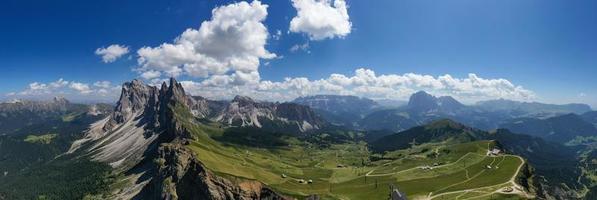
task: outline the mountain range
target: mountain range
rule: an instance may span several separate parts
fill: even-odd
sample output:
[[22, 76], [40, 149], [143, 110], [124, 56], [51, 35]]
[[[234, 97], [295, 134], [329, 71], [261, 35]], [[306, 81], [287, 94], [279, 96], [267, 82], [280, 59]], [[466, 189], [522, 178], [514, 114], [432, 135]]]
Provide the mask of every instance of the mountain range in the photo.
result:
[[[390, 192], [387, 185], [397, 185], [407, 194], [416, 198], [428, 197], [432, 193], [439, 199], [463, 191], [476, 191], [483, 195], [496, 195], [500, 197], [563, 199], [590, 197], [595, 194], [595, 144], [587, 141], [596, 136], [594, 111], [583, 105], [555, 105], [498, 100], [466, 105], [449, 96], [436, 97], [422, 91], [412, 95], [406, 105], [391, 107], [366, 98], [350, 96], [322, 95], [299, 98], [291, 102], [275, 103], [255, 100], [245, 96], [237, 96], [229, 101], [208, 99], [187, 94], [182, 85], [172, 78], [159, 86], [148, 85], [139, 80], [124, 83], [118, 101], [114, 106], [103, 104], [92, 105], [74, 104], [60, 97], [49, 101], [14, 101], [0, 104], [0, 173], [0, 199], [320, 199], [385, 199]], [[486, 192], [481, 189], [488, 187], [498, 191], [513, 188], [514, 194]], [[507, 154], [490, 154], [494, 148]], [[459, 185], [453, 183], [462, 181], [470, 183]], [[402, 174], [401, 170], [413, 172]]]
[[591, 123], [586, 121], [579, 115], [571, 113], [569, 114], [552, 117], [546, 119], [528, 118], [520, 118], [514, 119], [509, 122], [500, 125], [500, 127], [508, 129], [515, 132], [522, 133], [543, 138], [550, 141], [564, 143], [571, 141], [578, 137], [586, 137], [597, 136], [597, 128]]
[[356, 123], [368, 114], [383, 107], [375, 101], [370, 99], [353, 96], [329, 95], [317, 95], [315, 96], [299, 97], [291, 102], [307, 106], [313, 109], [324, 118], [331, 123], [338, 125], [351, 127], [358, 126]]
[[[517, 132], [529, 134], [553, 141], [562, 141], [567, 142], [577, 137], [586, 137], [595, 135], [595, 111], [591, 111], [590, 106], [583, 104], [575, 104], [557, 105], [532, 102], [521, 102], [499, 99], [501, 100], [484, 101], [471, 105], [466, 105], [449, 96], [435, 97], [423, 91], [411, 95], [407, 105], [396, 108], [383, 108], [370, 99], [348, 96], [325, 95], [299, 98], [294, 101], [301, 104], [310, 106], [326, 120], [338, 122], [338, 116], [346, 117], [337, 125], [348, 125], [352, 128], [370, 131], [377, 130], [402, 131], [416, 126], [423, 125], [436, 120], [449, 118], [470, 126], [484, 130], [490, 130], [500, 128], [507, 128]], [[340, 114], [334, 114], [332, 110], [341, 110]]]

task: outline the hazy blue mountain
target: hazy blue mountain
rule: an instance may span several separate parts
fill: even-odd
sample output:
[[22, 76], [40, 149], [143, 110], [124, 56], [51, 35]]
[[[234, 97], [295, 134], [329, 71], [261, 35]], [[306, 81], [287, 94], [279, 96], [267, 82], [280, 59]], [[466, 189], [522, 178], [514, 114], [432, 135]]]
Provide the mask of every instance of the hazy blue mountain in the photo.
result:
[[426, 112], [435, 110], [439, 109], [440, 106], [438, 102], [437, 98], [423, 91], [419, 91], [419, 92], [412, 94], [407, 105], [408, 108], [418, 112]]
[[475, 106], [489, 112], [506, 112], [521, 117], [532, 115], [566, 114], [571, 113], [582, 114], [591, 111], [591, 106], [584, 104], [567, 104], [561, 105], [549, 104], [534, 102], [522, 102], [510, 100], [500, 99], [498, 100], [494, 100], [484, 101], [478, 102]]
[[407, 104], [408, 102], [403, 100], [385, 99], [376, 99], [375, 102], [376, 102], [383, 108], [391, 109], [392, 108], [398, 108], [403, 106]]
[[[44, 124], [58, 124], [64, 121], [67, 121], [74, 116], [88, 113], [91, 108], [89, 105], [70, 103], [67, 99], [57, 97], [48, 101], [40, 101], [18, 100], [4, 103], [0, 103], [0, 134], [10, 135], [19, 134], [29, 134], [24, 129], [37, 126]], [[102, 112], [100, 108], [95, 110], [99, 112]], [[96, 105], [95, 108], [99, 108]]]
[[581, 115], [581, 116], [584, 120], [593, 124], [597, 126], [597, 111], [589, 111], [591, 112], [587, 112]]
[[353, 126], [367, 114], [381, 107], [377, 102], [370, 99], [355, 96], [333, 95], [317, 95], [313, 96], [299, 97], [291, 102], [308, 106], [312, 108], [324, 118], [328, 121], [336, 125]]
[[[510, 123], [512, 119], [526, 118], [530, 119], [552, 117], [572, 113], [583, 113], [590, 110], [589, 105], [579, 104], [556, 105], [537, 103], [529, 103], [506, 100], [500, 100], [484, 101], [474, 105], [465, 105], [450, 96], [436, 97], [423, 91], [419, 91], [410, 97], [408, 104], [399, 108], [378, 110], [367, 115], [358, 123], [360, 128], [367, 130], [384, 130], [401, 131], [418, 125], [422, 125], [438, 119], [448, 118], [479, 129], [488, 130], [499, 128], [501, 124]], [[582, 117], [589, 119], [595, 119], [594, 114], [589, 112]]]
[[373, 112], [365, 117], [359, 122], [360, 128], [367, 130], [384, 130], [401, 131], [419, 125], [425, 124], [435, 120], [446, 118], [452, 119], [473, 127], [489, 130], [497, 127], [497, 122], [510, 118], [509, 116], [497, 113], [484, 112], [471, 106], [467, 106], [448, 96], [438, 97], [433, 96], [423, 91], [419, 91], [411, 96], [408, 104], [402, 107], [394, 109], [386, 109]]
[[592, 124], [584, 120], [579, 115], [573, 114], [565, 114], [567, 115], [562, 115], [545, 119], [529, 118], [523, 118], [513, 119], [509, 122], [500, 125], [500, 127], [505, 128], [517, 133], [523, 133], [534, 136], [543, 138], [549, 141], [564, 143], [568, 142], [578, 137], [584, 137], [597, 136], [597, 128]]
[[434, 112], [438, 111], [451, 113], [456, 112], [462, 109], [466, 109], [466, 106], [459, 102], [455, 99], [449, 96], [436, 97], [429, 94], [423, 91], [419, 91], [411, 96], [407, 106], [411, 111], [416, 112], [424, 113], [425, 112]]

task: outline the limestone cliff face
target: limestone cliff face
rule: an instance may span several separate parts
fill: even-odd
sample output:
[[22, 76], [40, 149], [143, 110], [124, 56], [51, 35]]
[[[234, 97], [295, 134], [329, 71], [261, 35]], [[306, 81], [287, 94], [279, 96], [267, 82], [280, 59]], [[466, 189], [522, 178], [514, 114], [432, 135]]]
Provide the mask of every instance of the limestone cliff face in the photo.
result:
[[208, 104], [196, 105], [199, 100], [191, 97], [186, 94], [182, 85], [172, 78], [168, 83], [163, 83], [160, 88], [146, 85], [138, 79], [124, 84], [121, 95], [113, 114], [104, 119], [93, 124], [84, 138], [75, 142], [69, 152], [79, 152], [89, 155], [94, 160], [110, 164], [116, 172], [125, 174], [129, 180], [133, 180], [130, 185], [115, 192], [113, 199], [284, 199], [257, 181], [233, 182], [215, 175], [205, 168], [198, 158], [183, 145], [193, 137], [187, 128], [190, 123], [194, 123], [194, 117], [190, 108], [209, 108], [204, 113], [213, 112]]
[[251, 199], [268, 200], [277, 200], [288, 199], [277, 194], [269, 189], [259, 182], [255, 181], [242, 181], [238, 183], [216, 176], [204, 167], [202, 163], [193, 155], [193, 153], [180, 144], [176, 143], [162, 145], [159, 149], [154, 170], [156, 174], [151, 182], [137, 198], [142, 199], [166, 199], [173, 200], [177, 199], [200, 200], [206, 199], [223, 200], [247, 200]]
[[131, 82], [128, 82], [123, 85], [120, 98], [112, 115], [102, 129], [105, 131], [110, 131], [129, 120], [135, 117], [143, 117], [149, 121], [154, 122], [153, 116], [158, 108], [158, 98], [159, 92], [156, 87], [146, 85], [141, 81], [136, 79]]
[[303, 133], [320, 129], [328, 124], [309, 107], [293, 103], [283, 103], [259, 102], [245, 96], [237, 96], [220, 111], [219, 111], [217, 115], [210, 119], [231, 126], [242, 127], [249, 126], [261, 128], [274, 127], [278, 128], [283, 127], [286, 131]]

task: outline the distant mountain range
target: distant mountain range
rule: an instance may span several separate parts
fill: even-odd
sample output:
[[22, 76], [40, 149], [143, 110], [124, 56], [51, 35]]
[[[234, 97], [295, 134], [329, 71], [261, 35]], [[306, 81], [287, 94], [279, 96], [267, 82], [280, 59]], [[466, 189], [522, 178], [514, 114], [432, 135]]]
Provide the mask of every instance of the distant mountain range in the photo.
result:
[[550, 141], [561, 143], [566, 143], [578, 137], [586, 137], [597, 136], [597, 129], [593, 124], [583, 120], [580, 115], [572, 114], [569, 114], [557, 116], [545, 119], [529, 118], [522, 118], [514, 119], [509, 122], [500, 125], [500, 127], [505, 128], [517, 133], [523, 133], [534, 136], [543, 138]]
[[477, 103], [476, 106], [485, 110], [489, 112], [504, 112], [511, 113], [519, 115], [539, 115], [562, 114], [566, 114], [570, 113], [581, 114], [591, 111], [591, 106], [584, 104], [568, 104], [560, 105], [548, 104], [533, 102], [521, 102], [502, 99], [497, 100], [483, 101]]
[[63, 98], [58, 97], [48, 101], [39, 101], [17, 100], [0, 104], [0, 174], [0, 184], [7, 181], [2, 178], [18, 175], [18, 172], [28, 170], [35, 166], [42, 166], [68, 150], [74, 140], [81, 138], [89, 125], [105, 117], [111, 113], [113, 108], [111, 105], [103, 104], [88, 105], [72, 103]]
[[327, 120], [335, 124], [349, 126], [353, 128], [367, 130], [383, 130], [400, 131], [438, 119], [448, 118], [456, 120], [470, 126], [486, 130], [499, 128], [501, 124], [507, 123], [511, 120], [519, 118], [548, 118], [571, 113], [582, 114], [585, 119], [591, 118], [594, 122], [596, 117], [592, 117], [590, 106], [583, 104], [577, 104], [555, 105], [551, 104], [520, 102], [508, 100], [500, 100], [484, 101], [471, 105], [465, 105], [450, 96], [436, 97], [421, 91], [412, 95], [407, 104], [396, 108], [390, 108], [382, 106], [370, 99], [348, 96], [323, 95], [297, 98], [294, 102], [313, 107], [315, 111]]
[[333, 124], [351, 127], [357, 126], [356, 122], [360, 120], [365, 116], [373, 111], [381, 108], [381, 106], [376, 102], [370, 99], [353, 96], [329, 95], [318, 95], [314, 96], [310, 96], [298, 98], [291, 102], [311, 107], [324, 118]]
[[591, 112], [587, 112], [581, 115], [582, 119], [593, 124], [597, 126], [597, 111], [589, 111]]
[[56, 97], [49, 101], [41, 101], [15, 100], [10, 102], [0, 103], [0, 135], [29, 134], [26, 129], [47, 124], [51, 124], [55, 125], [65, 122], [71, 121], [79, 115], [84, 115], [95, 116], [111, 112], [112, 106], [105, 104], [97, 104], [89, 105], [72, 103], [65, 99], [60, 97]]

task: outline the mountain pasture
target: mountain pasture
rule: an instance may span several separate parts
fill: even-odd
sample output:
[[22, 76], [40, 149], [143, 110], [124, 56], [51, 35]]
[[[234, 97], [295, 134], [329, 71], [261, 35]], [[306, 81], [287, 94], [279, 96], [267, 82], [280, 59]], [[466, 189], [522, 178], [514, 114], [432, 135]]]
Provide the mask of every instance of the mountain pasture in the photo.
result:
[[524, 161], [517, 156], [509, 155], [488, 156], [487, 152], [496, 145], [494, 141], [478, 141], [460, 144], [430, 143], [420, 145], [404, 150], [386, 152], [383, 159], [372, 161], [370, 152], [366, 143], [354, 141], [334, 144], [324, 147], [292, 137], [283, 137], [286, 145], [269, 148], [264, 148], [247, 145], [232, 145], [216, 140], [225, 130], [201, 124], [194, 129], [196, 137], [188, 146], [206, 166], [217, 174], [261, 181], [276, 191], [286, 195], [300, 198], [313, 194], [319, 195], [324, 199], [387, 199], [390, 192], [389, 185], [395, 185], [411, 199], [439, 199], [456, 197], [463, 198], [482, 198], [498, 195], [506, 187], [517, 187], [513, 181]]

